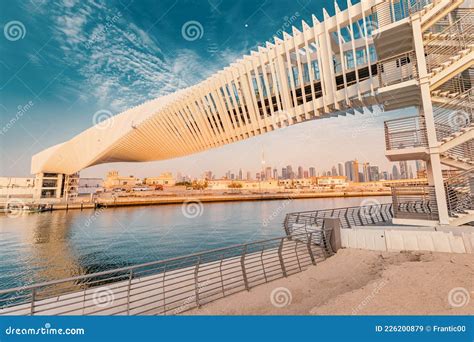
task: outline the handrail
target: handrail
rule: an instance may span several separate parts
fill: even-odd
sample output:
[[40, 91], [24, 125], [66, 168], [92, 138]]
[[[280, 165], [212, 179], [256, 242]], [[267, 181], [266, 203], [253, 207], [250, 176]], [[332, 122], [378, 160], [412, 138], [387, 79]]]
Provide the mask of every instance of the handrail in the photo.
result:
[[387, 203], [385, 204], [377, 204], [362, 206], [347, 207], [331, 209], [324, 209], [289, 213], [285, 215], [284, 225], [285, 232], [288, 236], [294, 233], [313, 231], [317, 227], [322, 227], [323, 220], [326, 218], [340, 218], [342, 228], [350, 228], [354, 226], [361, 226], [374, 224], [389, 221], [392, 217], [392, 203]]
[[[176, 314], [236, 291], [245, 290], [271, 280], [301, 271], [306, 267], [326, 258], [330, 253], [330, 228], [308, 233], [303, 233], [223, 247], [159, 261], [145, 263], [110, 270], [7, 289], [0, 290], [0, 314], [43, 315], [70, 314], [170, 314]], [[97, 303], [97, 292], [105, 291], [105, 295], [111, 294], [113, 301], [104, 307]]]

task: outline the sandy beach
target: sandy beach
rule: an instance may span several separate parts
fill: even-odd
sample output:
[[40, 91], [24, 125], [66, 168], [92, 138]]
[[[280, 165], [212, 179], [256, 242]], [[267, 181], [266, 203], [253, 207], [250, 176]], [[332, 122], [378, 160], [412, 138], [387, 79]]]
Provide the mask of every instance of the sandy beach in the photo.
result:
[[341, 249], [336, 255], [301, 273], [254, 288], [247, 292], [238, 293], [186, 312], [193, 315], [358, 315], [474, 315], [474, 254], [457, 254], [422, 252], [380, 252], [351, 249]]

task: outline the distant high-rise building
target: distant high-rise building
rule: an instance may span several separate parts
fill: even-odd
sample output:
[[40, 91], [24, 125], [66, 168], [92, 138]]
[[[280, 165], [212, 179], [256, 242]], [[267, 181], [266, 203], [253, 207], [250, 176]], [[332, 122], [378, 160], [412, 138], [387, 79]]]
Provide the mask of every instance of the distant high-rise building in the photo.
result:
[[247, 171], [246, 181], [247, 180], [249, 181], [252, 180], [251, 172], [249, 171]]
[[389, 175], [387, 171], [383, 171], [382, 173], [381, 171], [381, 179], [388, 180], [389, 180]]
[[365, 180], [363, 172], [359, 172], [358, 175], [358, 182], [364, 182], [367, 180]]
[[298, 168], [298, 177], [296, 177], [300, 179], [303, 178], [303, 168], [304, 167], [300, 166]]
[[392, 170], [392, 178], [393, 180], [397, 180], [400, 179], [400, 175], [398, 169], [396, 165], [393, 165]]
[[231, 173], [230, 178], [232, 180], [236, 179], [235, 178], [235, 174], [233, 173]]
[[261, 180], [261, 172], [257, 172], [256, 175], [256, 180], [259, 181]]
[[272, 178], [272, 167], [269, 166], [265, 168], [265, 175], [264, 179], [268, 180]]
[[243, 178], [243, 174], [242, 169], [239, 169], [238, 178], [238, 180], [242, 180]]
[[287, 176], [288, 178], [286, 179], [292, 179], [294, 178], [294, 174], [292, 168], [292, 166], [291, 165], [287, 165], [286, 170], [287, 168]]
[[400, 170], [400, 179], [407, 179], [409, 178], [409, 174], [408, 165], [407, 161], [401, 161], [399, 162]]
[[274, 168], [273, 171], [273, 179], [278, 179], [278, 172], [277, 168]]
[[379, 181], [380, 179], [379, 167], [377, 166], [369, 166], [368, 173], [369, 181]]
[[351, 181], [355, 182], [359, 182], [359, 168], [357, 159], [352, 161], [347, 161], [345, 164], [345, 169], [346, 177]]
[[309, 172], [306, 170], [304, 170], [303, 175], [304, 178], [308, 178], [309, 176]]
[[281, 173], [282, 171], [281, 175], [282, 173], [282, 179], [284, 179], [284, 180], [289, 178], [287, 172], [287, 168], [283, 167]]
[[346, 161], [345, 164], [345, 174], [348, 180], [353, 181], [354, 181], [353, 169], [352, 164], [354, 162], [350, 161]]
[[364, 180], [362, 181], [366, 182], [370, 181], [369, 169], [370, 165], [368, 162], [364, 162], [362, 168], [362, 172]]
[[418, 172], [426, 170], [426, 164], [425, 162], [420, 160], [416, 160], [415, 163], [417, 173]]
[[309, 170], [309, 176], [312, 177], [316, 177], [316, 169], [314, 167], [310, 167]]
[[205, 172], [204, 173], [203, 179], [204, 178], [206, 180], [212, 180], [213, 174], [212, 176], [212, 171], [207, 171]]
[[413, 168], [412, 170], [412, 165], [409, 165], [409, 167], [408, 174], [410, 179], [414, 179]]
[[338, 175], [337, 170], [335, 166], [332, 166], [331, 173], [332, 176], [336, 176]]
[[344, 176], [344, 167], [343, 163], [339, 162], [338, 165], [338, 175], [340, 176]]

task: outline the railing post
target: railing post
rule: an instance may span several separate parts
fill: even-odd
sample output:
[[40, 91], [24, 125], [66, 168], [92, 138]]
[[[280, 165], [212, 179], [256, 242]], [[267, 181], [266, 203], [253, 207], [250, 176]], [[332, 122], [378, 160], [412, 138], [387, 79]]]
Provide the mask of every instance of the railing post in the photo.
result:
[[307, 243], [307, 247], [310, 258], [313, 265], [317, 265], [316, 264], [315, 258], [311, 247], [312, 237], [312, 233], [313, 235], [312, 231], [309, 235]]
[[249, 286], [246, 272], [245, 267], [245, 258], [247, 249], [247, 245], [245, 245], [244, 248], [243, 253], [241, 257], [241, 265], [243, 278], [245, 287], [248, 292], [249, 290]]
[[198, 275], [201, 258], [199, 255], [198, 261], [195, 267], [194, 273], [195, 285], [195, 299], [197, 307], [200, 307], [199, 296], [199, 286]]
[[30, 311], [30, 315], [33, 316], [34, 314], [35, 305], [34, 302], [35, 304], [36, 292], [36, 288], [33, 288], [32, 291], [31, 306]]
[[282, 251], [284, 242], [284, 238], [283, 237], [280, 241], [280, 245], [278, 250], [278, 254], [282, 271], [284, 277], [287, 277], [287, 275], [286, 271], [282, 254]]
[[128, 287], [127, 292], [127, 315], [130, 315], [130, 300], [131, 284], [133, 276], [133, 269], [131, 269], [129, 273]]

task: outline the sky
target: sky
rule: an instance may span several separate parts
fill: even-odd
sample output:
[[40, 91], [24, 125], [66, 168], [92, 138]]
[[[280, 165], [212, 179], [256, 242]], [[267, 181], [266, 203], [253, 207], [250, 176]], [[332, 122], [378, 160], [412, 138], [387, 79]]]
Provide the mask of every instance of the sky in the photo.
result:
[[[20, 0], [14, 1], [0, 0], [0, 146], [0, 176], [29, 176], [32, 155], [48, 147], [67, 140], [93, 125], [95, 113], [105, 110], [115, 114], [146, 101], [198, 83], [242, 56], [284, 31], [291, 32], [291, 24], [301, 29], [301, 20], [311, 23], [312, 13], [322, 20], [322, 10], [325, 6], [329, 14], [334, 14], [334, 2], [323, 0], [232, 0], [159, 0]], [[237, 173], [240, 168], [254, 172], [261, 168], [262, 154], [266, 165], [280, 168], [287, 165], [308, 167], [313, 166], [320, 172], [329, 170], [333, 164], [356, 158], [360, 161], [368, 161], [384, 170], [391, 170], [391, 165], [384, 156], [383, 120], [413, 114], [415, 109], [393, 112], [383, 112], [376, 109], [373, 113], [311, 121], [282, 129], [243, 141], [193, 155], [170, 160], [144, 163], [117, 163], [94, 166], [81, 172], [81, 177], [103, 177], [108, 170], [115, 169], [121, 173], [140, 177], [153, 176], [168, 171], [198, 176], [208, 169], [221, 177], [228, 170]], [[183, 28], [192, 21], [201, 29], [196, 37], [187, 36]], [[342, 10], [346, 7], [345, 1], [339, 4]]]

